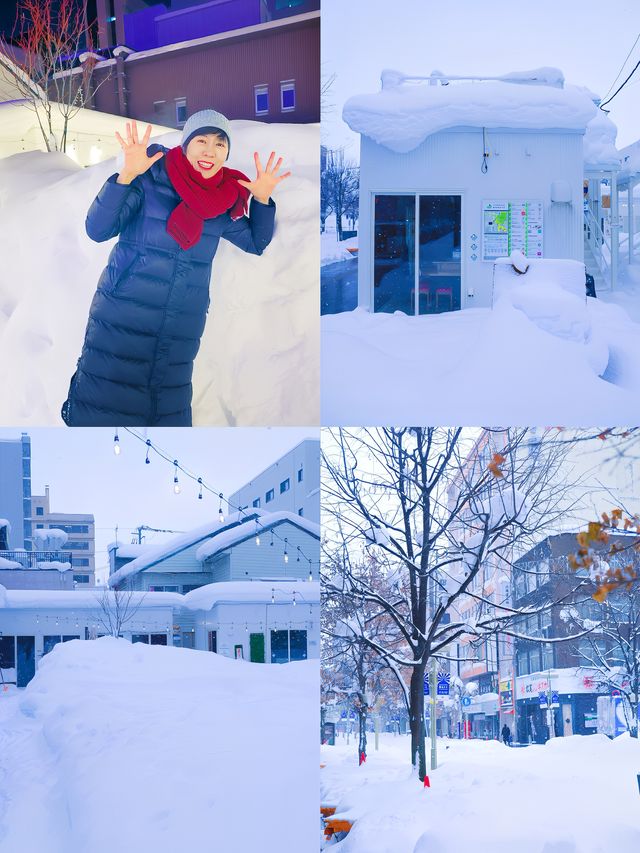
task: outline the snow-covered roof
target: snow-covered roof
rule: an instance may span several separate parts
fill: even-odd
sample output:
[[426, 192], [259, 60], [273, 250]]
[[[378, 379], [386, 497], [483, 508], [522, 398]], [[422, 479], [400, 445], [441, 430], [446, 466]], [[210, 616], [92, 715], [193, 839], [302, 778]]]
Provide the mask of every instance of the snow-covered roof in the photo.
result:
[[[230, 603], [292, 603], [294, 591], [297, 605], [319, 604], [320, 590], [318, 582], [277, 580], [273, 582], [254, 581], [220, 582], [206, 585], [186, 594], [163, 592], [131, 592], [121, 593], [132, 606], [147, 608], [169, 607], [173, 609], [208, 610], [217, 604]], [[50, 609], [93, 610], [99, 607], [105, 595], [110, 602], [115, 603], [117, 592], [102, 589], [65, 591], [61, 590], [8, 590], [0, 585], [0, 608], [15, 609]]]
[[[216, 535], [200, 546], [196, 552], [196, 559], [202, 562], [207, 559], [256, 535], [256, 524], [247, 526], [240, 525]], [[281, 511], [262, 516], [259, 523], [260, 532], [269, 530], [285, 522], [289, 522], [319, 539], [321, 534], [319, 525], [295, 514], [285, 511]]]
[[110, 542], [107, 547], [107, 551], [117, 550], [117, 558], [128, 558], [133, 559], [139, 556], [149, 549], [156, 547], [152, 544], [146, 543], [128, 543]]
[[[265, 514], [261, 510], [253, 509], [250, 514], [242, 512], [233, 514], [227, 517], [224, 522], [220, 522], [218, 518], [196, 528], [173, 537], [160, 545], [147, 548], [137, 557], [110, 576], [108, 580], [109, 586], [113, 586], [131, 575], [149, 567], [195, 544], [248, 521], [254, 521]], [[116, 551], [116, 556], [120, 555], [119, 547]]]
[[320, 584], [316, 581], [278, 581], [273, 582], [255, 581], [222, 582], [205, 585], [184, 595], [184, 606], [191, 610], [209, 610], [217, 604], [228, 603], [291, 603], [295, 591], [297, 604], [318, 604], [320, 599]]
[[588, 123], [583, 141], [583, 149], [585, 170], [616, 170], [620, 168], [621, 160], [621, 153], [616, 149], [615, 142], [618, 129], [604, 111], [598, 110], [592, 120]]
[[622, 161], [622, 167], [619, 178], [638, 177], [640, 174], [640, 140], [639, 140], [621, 149], [620, 154]]
[[445, 77], [419, 78], [388, 70], [382, 72], [382, 87], [378, 93], [353, 96], [344, 104], [343, 119], [351, 129], [398, 153], [405, 153], [414, 149], [432, 134], [454, 127], [505, 128], [524, 130], [564, 130], [582, 133], [597, 113], [593, 93], [582, 87], [566, 85], [559, 69], [540, 69], [530, 72], [512, 73], [499, 78], [448, 81]]

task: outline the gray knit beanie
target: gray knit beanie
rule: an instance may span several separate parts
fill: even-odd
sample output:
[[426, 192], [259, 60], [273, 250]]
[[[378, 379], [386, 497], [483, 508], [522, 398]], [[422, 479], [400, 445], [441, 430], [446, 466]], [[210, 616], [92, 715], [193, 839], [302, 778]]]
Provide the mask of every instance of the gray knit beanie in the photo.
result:
[[184, 152], [193, 137], [200, 134], [217, 133], [222, 132], [227, 138], [229, 149], [231, 144], [230, 131], [230, 122], [223, 114], [211, 109], [207, 109], [198, 112], [189, 117], [184, 126], [181, 145]]

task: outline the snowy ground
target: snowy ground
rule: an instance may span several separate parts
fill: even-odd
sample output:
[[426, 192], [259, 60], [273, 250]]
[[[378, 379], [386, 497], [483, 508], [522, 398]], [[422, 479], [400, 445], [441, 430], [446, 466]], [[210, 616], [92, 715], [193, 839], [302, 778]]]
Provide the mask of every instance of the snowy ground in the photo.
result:
[[382, 735], [378, 753], [370, 742], [367, 762], [359, 768], [353, 738], [350, 747], [339, 737], [336, 747], [322, 746], [321, 803], [338, 806], [335, 816], [356, 822], [344, 841], [326, 843], [326, 849], [340, 853], [508, 853], [633, 853], [640, 849], [640, 810], [636, 775], [640, 770], [640, 744], [625, 735], [612, 742], [603, 735], [558, 738], [545, 745], [511, 749], [497, 742], [438, 740], [439, 768], [430, 773], [431, 788], [424, 788], [407, 766], [410, 749], [408, 736]]
[[93, 642], [73, 641], [58, 646], [42, 661], [39, 671], [26, 690], [0, 690], [0, 853], [133, 853], [217, 850], [226, 853], [300, 853], [317, 849], [317, 747], [318, 663], [310, 661], [283, 665], [251, 664], [193, 650], [137, 644], [107, 637]]
[[471, 309], [432, 316], [410, 317], [404, 314], [374, 314], [361, 309], [322, 317], [322, 423], [346, 425], [387, 423], [392, 411], [394, 423], [425, 423], [440, 425], [475, 423], [541, 423], [585, 426], [600, 422], [635, 423], [640, 416], [640, 321], [640, 294], [640, 284], [628, 277], [617, 293], [585, 302], [550, 283], [524, 299], [504, 298], [491, 309]]
[[[253, 152], [278, 151], [293, 174], [274, 193], [277, 209], [275, 238], [262, 257], [248, 256], [223, 240], [214, 261], [211, 287], [212, 305], [194, 375], [194, 425], [313, 425], [318, 422], [319, 344], [318, 299], [319, 284], [319, 249], [318, 126], [234, 121], [231, 166], [253, 175]], [[89, 305], [113, 242], [94, 244], [85, 234], [84, 221], [89, 205], [105, 179], [119, 169], [114, 158], [83, 170], [65, 155], [33, 151], [0, 159], [0, 228], [5, 248], [0, 276], [0, 360], [7, 366], [3, 390], [3, 424], [21, 426], [62, 424], [59, 414], [81, 348]], [[155, 140], [171, 146], [180, 142], [178, 131]]]

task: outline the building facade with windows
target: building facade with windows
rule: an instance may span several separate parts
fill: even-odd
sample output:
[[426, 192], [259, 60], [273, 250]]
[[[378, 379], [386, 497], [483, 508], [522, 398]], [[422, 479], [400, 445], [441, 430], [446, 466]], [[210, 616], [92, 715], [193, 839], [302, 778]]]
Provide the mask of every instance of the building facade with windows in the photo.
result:
[[259, 663], [276, 663], [319, 658], [320, 636], [319, 583], [305, 581], [255, 582], [211, 584], [186, 595], [163, 592], [117, 592], [99, 589], [67, 592], [44, 590], [8, 590], [0, 585], [0, 684], [12, 683], [23, 688], [34, 676], [40, 660], [60, 642], [91, 640], [114, 633], [129, 641], [158, 645], [179, 646]]
[[[81, 61], [95, 63], [85, 97], [87, 104], [100, 112], [130, 117], [167, 127], [181, 128], [189, 115], [206, 108], [214, 108], [232, 119], [256, 120], [271, 123], [307, 123], [320, 121], [320, 20], [319, 3], [269, 4], [236, 0], [218, 0], [204, 4], [192, 4], [187, 8], [167, 8], [159, 4], [119, 15], [109, 7], [101, 17], [100, 38], [102, 51], [82, 54]], [[62, 74], [76, 75], [80, 86], [82, 68], [78, 66]], [[267, 13], [272, 5], [274, 14]]]
[[9, 523], [5, 527], [8, 548], [31, 550], [31, 446], [29, 434], [23, 433], [19, 439], [0, 439], [0, 516]]
[[320, 442], [316, 439], [306, 439], [239, 489], [229, 496], [230, 506], [248, 510], [261, 509], [270, 512], [289, 512], [320, 524]]
[[50, 491], [49, 486], [45, 486], [45, 495], [31, 497], [31, 522], [33, 530], [55, 528], [64, 531], [69, 536], [63, 550], [73, 553], [73, 582], [76, 587], [89, 587], [95, 586], [95, 523], [93, 514], [71, 514], [51, 511], [50, 504]]

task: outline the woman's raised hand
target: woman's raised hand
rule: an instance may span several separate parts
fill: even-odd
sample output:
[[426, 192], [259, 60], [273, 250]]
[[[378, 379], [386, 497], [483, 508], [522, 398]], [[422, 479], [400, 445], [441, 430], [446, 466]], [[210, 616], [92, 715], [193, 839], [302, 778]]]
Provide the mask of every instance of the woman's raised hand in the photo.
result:
[[247, 188], [258, 201], [267, 205], [271, 195], [277, 184], [291, 175], [290, 170], [280, 175], [277, 174], [283, 161], [280, 156], [274, 166], [275, 152], [271, 152], [267, 165], [263, 169], [258, 153], [254, 152], [254, 157], [257, 173], [256, 179], [253, 182], [238, 180], [238, 183]]
[[152, 125], [148, 125], [142, 140], [139, 140], [136, 122], [132, 120], [126, 124], [126, 142], [116, 130], [115, 135], [124, 153], [124, 166], [117, 179], [118, 183], [128, 184], [135, 178], [148, 170], [154, 162], [162, 158], [164, 152], [159, 152], [149, 158], [146, 152], [152, 129]]

